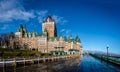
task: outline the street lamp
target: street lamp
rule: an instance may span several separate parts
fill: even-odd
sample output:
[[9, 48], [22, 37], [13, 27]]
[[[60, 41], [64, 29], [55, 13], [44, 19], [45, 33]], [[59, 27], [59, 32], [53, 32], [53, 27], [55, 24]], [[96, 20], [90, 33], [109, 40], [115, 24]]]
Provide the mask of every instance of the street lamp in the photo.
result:
[[108, 52], [109, 48], [108, 44], [106, 48], [107, 50], [107, 61], [108, 59], [109, 53]]

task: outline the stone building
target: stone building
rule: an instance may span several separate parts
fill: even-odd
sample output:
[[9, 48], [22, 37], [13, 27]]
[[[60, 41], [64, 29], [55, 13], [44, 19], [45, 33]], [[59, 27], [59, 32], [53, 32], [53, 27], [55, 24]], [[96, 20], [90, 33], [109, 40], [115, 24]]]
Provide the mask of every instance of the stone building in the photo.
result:
[[50, 16], [48, 16], [42, 23], [42, 34], [36, 33], [38, 32], [27, 32], [26, 26], [20, 25], [16, 33], [15, 32], [15, 37], [12, 41], [11, 45], [14, 49], [14, 47], [22, 49], [26, 49], [25, 48], [32, 50], [37, 50], [43, 52], [50, 52], [55, 54], [56, 53], [58, 54], [60, 52], [64, 54], [69, 54], [80, 53], [82, 49], [81, 43], [79, 38], [77, 35], [76, 38], [72, 38], [72, 35], [71, 35], [67, 38], [64, 36], [57, 36], [57, 30], [56, 25], [54, 19]]

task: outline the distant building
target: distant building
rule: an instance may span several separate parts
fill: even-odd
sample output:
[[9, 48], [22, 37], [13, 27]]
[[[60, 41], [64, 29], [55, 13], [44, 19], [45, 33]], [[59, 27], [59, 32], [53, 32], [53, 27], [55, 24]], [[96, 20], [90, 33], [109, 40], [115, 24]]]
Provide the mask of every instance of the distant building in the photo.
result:
[[42, 32], [43, 33], [39, 34], [36, 32], [27, 32], [26, 26], [20, 25], [16, 33], [15, 32], [15, 37], [11, 42], [11, 47], [16, 48], [24, 49], [26, 48], [32, 50], [37, 50], [43, 52], [52, 52], [54, 54], [66, 54], [64, 53], [69, 54], [80, 53], [82, 49], [81, 43], [79, 38], [77, 35], [75, 39], [72, 38], [72, 35], [68, 36], [70, 37], [68, 38], [64, 36], [59, 36], [58, 38], [57, 34], [57, 30], [56, 25], [54, 19], [50, 16], [48, 16], [42, 23]]

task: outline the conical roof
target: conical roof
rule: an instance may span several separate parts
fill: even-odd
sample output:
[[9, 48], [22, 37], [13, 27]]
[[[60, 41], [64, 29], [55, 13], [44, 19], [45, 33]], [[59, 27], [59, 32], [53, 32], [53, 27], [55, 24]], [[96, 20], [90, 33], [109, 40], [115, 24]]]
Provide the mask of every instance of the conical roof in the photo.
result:
[[54, 22], [54, 20], [49, 14], [48, 17], [42, 22]]

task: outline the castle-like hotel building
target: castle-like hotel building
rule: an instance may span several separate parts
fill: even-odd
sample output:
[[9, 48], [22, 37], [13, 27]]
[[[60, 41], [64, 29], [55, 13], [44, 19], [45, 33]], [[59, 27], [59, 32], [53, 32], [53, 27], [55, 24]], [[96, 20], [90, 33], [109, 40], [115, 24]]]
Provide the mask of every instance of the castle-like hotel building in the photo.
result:
[[48, 16], [42, 23], [42, 34], [38, 34], [37, 32], [27, 32], [26, 27], [22, 25], [20, 25], [15, 34], [15, 36], [14, 40], [11, 40], [11, 47], [15, 46], [16, 48], [20, 47], [18, 48], [24, 48], [22, 49], [26, 48], [32, 50], [37, 50], [43, 52], [58, 52], [56, 51], [60, 52], [61, 51], [67, 54], [69, 54], [80, 53], [82, 49], [81, 43], [79, 37], [77, 36], [73, 39], [71, 35], [67, 38], [64, 36], [59, 36], [58, 38], [57, 34], [57, 30], [56, 25], [54, 19], [50, 16]]

